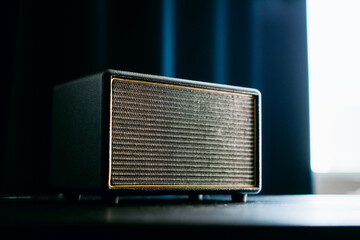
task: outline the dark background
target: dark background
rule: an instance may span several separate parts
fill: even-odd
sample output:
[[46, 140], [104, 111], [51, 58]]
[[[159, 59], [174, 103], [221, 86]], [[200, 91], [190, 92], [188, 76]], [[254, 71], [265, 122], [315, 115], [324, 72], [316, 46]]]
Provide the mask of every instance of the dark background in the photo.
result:
[[49, 176], [51, 136], [52, 90], [54, 85], [110, 68], [145, 73], [257, 88], [263, 93], [263, 194], [311, 193], [311, 175], [310, 166], [308, 86], [306, 23], [306, 9], [305, 0], [255, 0], [251, 1], [191, 0], [146, 0], [108, 1], [104, 0], [78, 1], [18, 1], [1, 3], [1, 60], [0, 129], [0, 194], [11, 194], [46, 193], [50, 191]]

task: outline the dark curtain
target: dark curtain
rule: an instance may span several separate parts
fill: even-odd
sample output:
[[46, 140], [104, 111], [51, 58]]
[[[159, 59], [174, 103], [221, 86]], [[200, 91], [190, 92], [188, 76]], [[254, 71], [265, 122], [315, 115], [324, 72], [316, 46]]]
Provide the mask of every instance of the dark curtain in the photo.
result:
[[52, 91], [53, 85], [110, 68], [131, 71], [258, 88], [263, 94], [263, 194], [311, 193], [309, 149], [309, 128], [305, 0], [228, 1], [216, 0], [150, 0], [108, 1], [104, 0], [78, 1], [17, 1], [3, 4], [1, 17], [2, 35], [1, 39], [2, 57], [2, 71], [0, 103], [1, 110], [0, 127], [0, 167], [0, 193], [46, 193], [50, 191], [49, 180]]

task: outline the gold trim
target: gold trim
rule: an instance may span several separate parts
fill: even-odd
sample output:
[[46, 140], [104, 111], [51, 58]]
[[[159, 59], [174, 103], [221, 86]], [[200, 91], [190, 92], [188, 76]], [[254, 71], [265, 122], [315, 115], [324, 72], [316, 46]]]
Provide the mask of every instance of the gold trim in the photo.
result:
[[[258, 172], [256, 169], [257, 148], [256, 147], [257, 136], [256, 123], [257, 125], [256, 118], [256, 98], [252, 95], [248, 94], [236, 93], [224, 91], [208, 89], [204, 89], [192, 87], [176, 85], [171, 84], [150, 82], [138, 80], [125, 79], [114, 77], [112, 77], [110, 81], [110, 118], [109, 141], [109, 164], [108, 181], [108, 185], [109, 189], [126, 188], [226, 188], [230, 189], [235, 188], [252, 188], [257, 186], [257, 182]], [[111, 182], [112, 158], [112, 97], [113, 81], [116, 80], [125, 81], [129, 82], [142, 83], [156, 85], [173, 87], [204, 91], [228, 94], [246, 96], [254, 99], [254, 131], [255, 135], [254, 140], [254, 172], [255, 174], [254, 185], [112, 185]]]
[[111, 182], [111, 178], [112, 162], [112, 87], [114, 78], [111, 78], [110, 83], [110, 116], [109, 133], [109, 163], [108, 180], [108, 187], [111, 188], [112, 188]]
[[258, 185], [257, 184], [258, 173], [257, 168], [257, 143], [256, 145], [257, 139], [257, 127], [256, 129], [257, 124], [256, 109], [256, 98], [254, 98], [254, 136], [255, 134], [254, 139], [254, 173], [255, 177], [254, 182], [254, 186]]
[[257, 185], [111, 185], [110, 188], [138, 188], [151, 187], [158, 188], [162, 187], [164, 188], [168, 187], [169, 188], [192, 188], [190, 187], [199, 188], [230, 188], [249, 187], [254, 187]]

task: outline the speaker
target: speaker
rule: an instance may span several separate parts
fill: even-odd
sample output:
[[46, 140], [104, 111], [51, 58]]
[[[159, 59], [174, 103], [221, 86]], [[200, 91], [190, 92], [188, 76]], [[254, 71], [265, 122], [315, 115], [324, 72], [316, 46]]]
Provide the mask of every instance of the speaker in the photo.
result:
[[51, 160], [51, 185], [58, 191], [77, 194], [98, 194], [102, 196], [181, 194], [196, 196], [203, 194], [232, 194], [234, 199], [240, 198], [244, 200], [247, 193], [258, 193], [261, 188], [261, 96], [259, 90], [231, 86], [121, 71], [107, 69], [107, 71], [55, 86], [53, 96], [52, 152]]

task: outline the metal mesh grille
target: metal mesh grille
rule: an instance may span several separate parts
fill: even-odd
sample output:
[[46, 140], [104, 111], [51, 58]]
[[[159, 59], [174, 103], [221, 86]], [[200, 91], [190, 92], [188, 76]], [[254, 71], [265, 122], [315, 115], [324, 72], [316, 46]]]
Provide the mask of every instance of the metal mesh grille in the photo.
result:
[[112, 139], [111, 186], [132, 185], [175, 185], [198, 186], [213, 185], [232, 186], [236, 185], [246, 186], [255, 185], [254, 157], [255, 152], [254, 141], [254, 98], [249, 95], [236, 94], [161, 84], [115, 79], [112, 83]]

